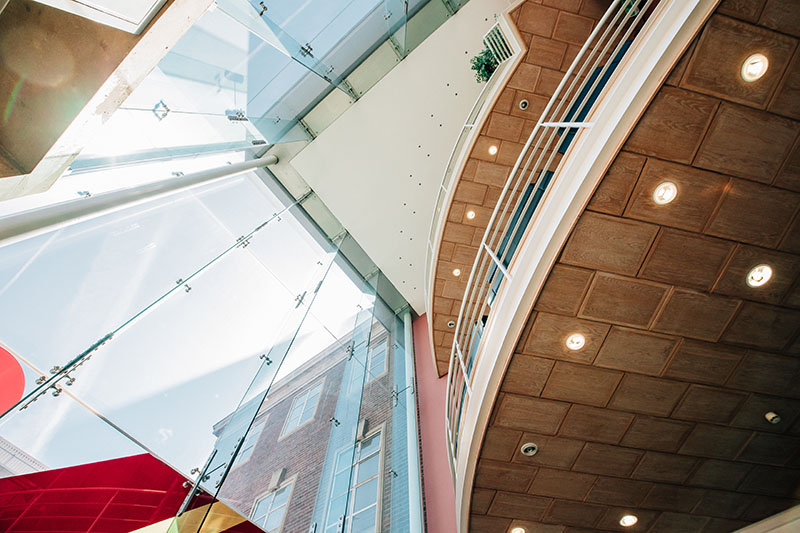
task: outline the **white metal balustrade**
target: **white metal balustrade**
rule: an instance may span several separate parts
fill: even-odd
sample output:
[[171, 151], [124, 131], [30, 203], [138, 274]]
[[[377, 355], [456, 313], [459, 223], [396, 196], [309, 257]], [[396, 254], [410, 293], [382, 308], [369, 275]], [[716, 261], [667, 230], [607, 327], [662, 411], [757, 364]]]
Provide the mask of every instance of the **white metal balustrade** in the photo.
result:
[[506, 183], [486, 229], [468, 280], [456, 326], [449, 367], [446, 407], [448, 444], [452, 468], [455, 476], [461, 422], [472, 393], [472, 374], [480, 355], [480, 341], [484, 328], [488, 322], [496, 296], [502, 291], [506, 280], [514, 275], [514, 257], [550, 184], [558, 178], [563, 157], [578, 157], [569, 150], [583, 130], [592, 127], [590, 114], [597, 101], [603, 97], [616, 67], [638, 34], [656, 0], [615, 0], [598, 23], [562, 79], [526, 143]]

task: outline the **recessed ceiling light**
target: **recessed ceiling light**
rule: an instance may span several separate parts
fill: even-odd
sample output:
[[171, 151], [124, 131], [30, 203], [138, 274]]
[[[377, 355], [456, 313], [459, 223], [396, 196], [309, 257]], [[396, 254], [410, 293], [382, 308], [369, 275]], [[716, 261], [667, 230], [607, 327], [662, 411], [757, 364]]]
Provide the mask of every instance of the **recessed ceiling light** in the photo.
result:
[[775, 412], [771, 411], [768, 412], [764, 414], [767, 421], [771, 424], [775, 425], [781, 422], [781, 418], [779, 414]]
[[665, 205], [673, 201], [677, 195], [677, 187], [674, 182], [666, 181], [659, 184], [655, 189], [653, 193], [653, 201], [659, 205]]
[[742, 65], [741, 70], [741, 77], [747, 82], [753, 82], [761, 78], [766, 73], [769, 63], [767, 57], [760, 53], [756, 53], [749, 56]]
[[455, 268], [452, 272], [453, 275], [457, 277], [461, 275], [461, 270], [457, 268]]
[[630, 527], [634, 525], [638, 522], [638, 518], [634, 515], [625, 515], [620, 519], [619, 523], [624, 527]]
[[471, 210], [470, 210], [466, 212], [466, 218], [471, 220], [475, 218], [476, 214], [475, 211]]
[[751, 269], [748, 274], [746, 280], [747, 284], [751, 287], [759, 287], [767, 283], [771, 279], [773, 272], [771, 267], [765, 264], [761, 264]]
[[498, 151], [498, 147], [495, 145], [491, 145], [488, 150], [489, 154], [491, 155], [495, 155]]
[[510, 533], [526, 533], [526, 532], [525, 528], [521, 527], [515, 527], [510, 530]]
[[581, 349], [585, 344], [585, 336], [579, 333], [575, 333], [570, 335], [567, 339], [565, 343], [566, 347], [570, 350], [576, 351]]

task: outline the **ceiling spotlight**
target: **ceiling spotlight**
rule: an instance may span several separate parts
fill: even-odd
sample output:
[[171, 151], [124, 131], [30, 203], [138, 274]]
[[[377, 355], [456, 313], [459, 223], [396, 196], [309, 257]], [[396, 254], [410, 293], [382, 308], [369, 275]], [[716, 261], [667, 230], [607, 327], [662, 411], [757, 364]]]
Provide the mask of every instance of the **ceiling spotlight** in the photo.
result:
[[498, 147], [495, 145], [491, 145], [488, 150], [488, 151], [490, 155], [494, 155], [497, 154], [498, 150]]
[[653, 201], [659, 205], [665, 205], [673, 201], [677, 194], [677, 186], [672, 182], [667, 181], [659, 184], [655, 189], [653, 193]]
[[474, 219], [476, 216], [476, 215], [475, 211], [471, 210], [470, 210], [466, 212], [466, 218], [470, 220]]
[[779, 414], [772, 411], [765, 413], [765, 419], [771, 424], [775, 425], [781, 422], [781, 418]]
[[759, 287], [767, 283], [771, 279], [773, 272], [771, 267], [765, 264], [761, 264], [751, 269], [748, 274], [746, 280], [747, 284], [751, 287]]
[[515, 527], [510, 530], [510, 533], [526, 533], [526, 532], [525, 528], [521, 527]]
[[568, 337], [565, 343], [566, 347], [570, 350], [576, 351], [581, 349], [585, 344], [585, 336], [579, 333], [574, 333]]
[[461, 275], [461, 270], [457, 268], [455, 268], [452, 272], [453, 275], [457, 277]]
[[767, 57], [760, 53], [756, 53], [749, 56], [742, 65], [741, 70], [741, 77], [747, 82], [753, 82], [761, 78], [766, 72], [768, 68], [768, 61]]
[[626, 527], [630, 527], [634, 525], [638, 522], [638, 518], [634, 515], [624, 515], [620, 520], [619, 522], [621, 526]]

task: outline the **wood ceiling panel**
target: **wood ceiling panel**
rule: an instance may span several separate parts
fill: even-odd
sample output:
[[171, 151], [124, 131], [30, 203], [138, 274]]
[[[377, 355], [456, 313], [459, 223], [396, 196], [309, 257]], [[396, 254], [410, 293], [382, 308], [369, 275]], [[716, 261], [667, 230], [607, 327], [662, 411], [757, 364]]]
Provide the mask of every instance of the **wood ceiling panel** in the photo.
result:
[[672, 483], [683, 483], [695, 466], [697, 462], [696, 458], [651, 451], [647, 451], [639, 464], [633, 474], [633, 478], [644, 480]]
[[782, 466], [786, 464], [800, 449], [800, 439], [784, 436], [764, 434], [757, 434], [746, 446], [739, 456], [741, 460], [771, 465]]
[[586, 443], [574, 465], [572, 470], [589, 473], [613, 476], [628, 476], [644, 453], [637, 450], [602, 444], [592, 443]]
[[690, 512], [700, 501], [705, 494], [705, 490], [691, 487], [684, 487], [672, 485], [656, 484], [651, 490], [645, 498], [642, 504], [645, 507], [667, 511], [686, 512]]
[[646, 279], [687, 286], [703, 290], [710, 290], [735, 247], [733, 242], [701, 236], [693, 233], [669, 229], [663, 229], [659, 234], [650, 253], [644, 263], [639, 276]]
[[787, 191], [742, 180], [734, 179], [723, 197], [718, 210], [709, 223], [705, 233], [715, 236], [766, 247], [776, 247], [784, 232], [791, 221], [800, 202], [800, 195]]
[[[590, 362], [594, 359], [610, 327], [606, 324], [595, 323], [584, 320], [543, 313], [538, 314], [522, 351], [527, 354], [542, 355], [564, 360]], [[581, 350], [575, 351], [567, 349], [565, 342], [569, 335], [579, 330], [585, 337], [585, 345]]]
[[798, 138], [790, 154], [786, 159], [774, 182], [776, 186], [800, 192], [800, 138]]
[[704, 510], [705, 514], [715, 517], [733, 519], [739, 518], [747, 508], [756, 498], [754, 495], [744, 494], [726, 491], [711, 490], [707, 490], [701, 500], [699, 504]]
[[710, 488], [734, 488], [738, 486], [752, 469], [752, 465], [715, 459], [704, 459], [691, 475], [689, 482], [693, 485]]
[[795, 53], [788, 69], [775, 94], [769, 106], [769, 111], [798, 120], [800, 120], [800, 47]]
[[[767, 432], [782, 433], [786, 432], [800, 415], [800, 401], [771, 396], [754, 395], [750, 395], [732, 422], [732, 426]], [[778, 413], [782, 419], [780, 424], [771, 424], [765, 419], [765, 414], [771, 411]]]
[[535, 309], [543, 312], [571, 315], [576, 315], [593, 275], [593, 271], [560, 264], [556, 264], [553, 268], [537, 301]]
[[791, 149], [800, 129], [800, 124], [794, 121], [778, 117], [773, 114], [736, 105], [723, 103], [717, 113], [701, 146], [694, 163], [698, 167], [763, 183], [771, 183]]
[[492, 503], [488, 515], [537, 521], [541, 519], [551, 500], [547, 498], [524, 494], [511, 493], [511, 492], [498, 491]]
[[751, 22], [757, 22], [764, 6], [765, 0], [723, 0], [720, 4], [717, 11], [720, 13]]
[[[796, 40], [787, 36], [720, 15], [715, 15], [707, 23], [681, 82], [681, 87], [731, 101], [751, 105], [763, 109], [777, 86], [795, 48]], [[740, 75], [743, 62], [754, 52], [762, 53], [768, 58], [769, 68], [762, 78], [753, 82], [745, 82]]]
[[753, 432], [721, 426], [698, 424], [687, 438], [678, 453], [695, 456], [730, 460], [735, 458], [751, 436]]
[[531, 494], [542, 496], [578, 500], [583, 500], [586, 495], [596, 480], [596, 476], [588, 474], [545, 468], [541, 468], [538, 472], [528, 491]]
[[550, 360], [525, 355], [520, 353], [515, 355], [508, 369], [501, 389], [506, 392], [539, 396], [544, 387], [553, 366], [554, 362]]
[[[663, 159], [690, 164], [717, 107], [717, 101], [713, 98], [676, 88], [664, 87], [657, 95], [640, 120], [625, 145], [626, 150]], [[671, 142], [661, 142], [665, 138], [669, 138]]]
[[618, 216], [622, 214], [635, 184], [647, 158], [640, 155], [621, 151], [617, 156], [593, 195], [587, 208], [590, 210]]
[[760, 19], [759, 23], [765, 26], [800, 37], [800, 13], [794, 0], [768, 0]]
[[[632, 527], [624, 527], [619, 524], [620, 519], [625, 515], [630, 513], [630, 509], [616, 507], [609, 507], [606, 512], [597, 524], [596, 528], [612, 531], [631, 531]], [[650, 528], [662, 514], [657, 511], [642, 510], [637, 510], [637, 516], [639, 520], [633, 530], [640, 531], [653, 531]]]
[[629, 479], [623, 479], [603, 476], [598, 478], [587, 497], [587, 501], [612, 505], [629, 507], [638, 506], [653, 485], [649, 482]]
[[751, 302], [745, 302], [740, 311], [730, 325], [723, 337], [724, 342], [764, 348], [777, 351], [789, 343], [800, 326], [800, 311], [779, 308]]
[[700, 385], [692, 385], [671, 416], [677, 419], [715, 423], [726, 423], [730, 422], [746, 398], [747, 394]]
[[473, 514], [470, 518], [470, 522], [469, 529], [470, 533], [484, 533], [488, 531], [507, 531], [512, 521], [511, 519], [484, 515]]
[[653, 325], [653, 330], [661, 332], [674, 334], [695, 339], [714, 341], [718, 339], [730, 322], [740, 305], [741, 301], [724, 297], [710, 295], [688, 289], [675, 289], [670, 295], [664, 309]]
[[[705, 227], [713, 211], [729, 182], [729, 177], [687, 166], [650, 158], [647, 162], [632, 195], [631, 201], [626, 211], [626, 216], [687, 230], [700, 231]], [[653, 193], [657, 186], [665, 181], [674, 182], [679, 192], [674, 201], [666, 205], [657, 205], [653, 200]]]
[[585, 503], [562, 500], [555, 500], [546, 514], [546, 521], [553, 521], [557, 523], [582, 527], [593, 527], [604, 513], [605, 508], [601, 506]]
[[761, 494], [780, 497], [797, 496], [797, 487], [800, 486], [800, 471], [768, 466], [755, 466], [740, 485], [739, 488], [746, 491]]
[[546, 398], [598, 406], [604, 406], [614, 391], [622, 375], [620, 372], [600, 369], [589, 366], [558, 361], [555, 365], [542, 394]]
[[666, 452], [675, 452], [693, 427], [690, 423], [674, 421], [669, 419], [637, 415], [621, 441], [623, 446]]
[[533, 456], [524, 456], [518, 449], [515, 453], [513, 460], [516, 463], [540, 466], [544, 466], [568, 470], [576, 459], [584, 446], [584, 442], [577, 440], [532, 433], [524, 433], [519, 443], [535, 442], [539, 447], [539, 452]]
[[564, 249], [560, 262], [580, 267], [597, 269], [635, 276], [658, 230], [658, 226], [616, 217], [587, 212], [579, 221]]
[[618, 443], [625, 433], [634, 417], [632, 414], [605, 409], [573, 404], [558, 433], [562, 436], [603, 443]]
[[685, 340], [678, 348], [664, 373], [666, 377], [706, 384], [721, 385], [725, 383], [744, 356], [745, 350], [738, 348], [719, 345], [715, 343], [708, 343], [691, 340]]
[[[770, 303], [779, 304], [794, 283], [800, 272], [800, 256], [793, 254], [786, 254], [766, 249], [747, 246], [739, 246], [715, 287], [714, 292], [746, 299]], [[772, 278], [765, 286], [755, 288], [750, 286], [746, 282], [749, 271], [760, 264], [769, 264], [773, 271]]]
[[646, 328], [651, 322], [656, 312], [667, 295], [668, 286], [602, 273], [598, 273], [594, 278], [579, 314], [580, 317], [624, 325]]
[[537, 470], [532, 467], [512, 465], [506, 462], [500, 461], [481, 460], [477, 466], [475, 482], [477, 486], [489, 489], [503, 489], [520, 492], [524, 492], [530, 484]]
[[688, 514], [669, 512], [663, 512], [658, 518], [650, 531], [653, 533], [666, 532], [672, 532], [679, 531], [685, 533], [690, 533], [704, 531], [704, 527], [709, 521], [708, 517], [688, 515]]
[[500, 404], [495, 421], [496, 426], [555, 435], [570, 404], [517, 395], [505, 394]]
[[489, 489], [477, 488], [473, 491], [471, 503], [471, 508], [475, 513], [484, 514], [489, 511], [488, 510], [496, 491]]
[[632, 374], [626, 374], [616, 391], [608, 407], [620, 410], [662, 416], [666, 416], [670, 414], [688, 386], [685, 384], [662, 379]]
[[614, 326], [610, 331], [594, 362], [597, 366], [654, 375], [660, 375], [670, 355], [678, 343], [678, 338], [648, 333], [633, 329]]
[[759, 352], [749, 352], [728, 381], [727, 386], [749, 391], [793, 397], [799, 397], [800, 393], [797, 389], [797, 377], [800, 372], [800, 359]]
[[498, 427], [490, 427], [487, 431], [483, 444], [481, 456], [484, 458], [503, 461], [510, 461], [513, 457], [517, 449], [516, 445], [522, 435], [522, 431], [509, 429]]
[[793, 222], [790, 226], [781, 242], [779, 248], [780, 250], [792, 253], [796, 255], [800, 254], [800, 212]]

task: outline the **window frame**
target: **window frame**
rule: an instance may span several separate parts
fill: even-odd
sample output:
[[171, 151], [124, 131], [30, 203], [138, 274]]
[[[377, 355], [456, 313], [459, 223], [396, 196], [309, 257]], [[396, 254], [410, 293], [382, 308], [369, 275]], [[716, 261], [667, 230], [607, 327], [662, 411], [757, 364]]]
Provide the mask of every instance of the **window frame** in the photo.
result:
[[[359, 463], [354, 462], [355, 456], [355, 447], [360, 447], [363, 442], [369, 439], [380, 433], [378, 455], [379, 455], [377, 479], [376, 516], [375, 533], [381, 533], [383, 530], [382, 515], [383, 507], [383, 497], [385, 470], [385, 438], [386, 434], [384, 422], [378, 426], [367, 433], [363, 438], [359, 438], [353, 446], [345, 447], [341, 448], [337, 453], [338, 454], [349, 449], [353, 451], [353, 455], [351, 455], [351, 484], [348, 489], [348, 500], [346, 514], [345, 533], [352, 533], [352, 524], [355, 489], [360, 485], [353, 484], [357, 478], [357, 466]], [[326, 514], [326, 521], [330, 510], [330, 504], [333, 494], [329, 492]], [[333, 478], [331, 481], [331, 491], [333, 488]], [[368, 483], [366, 480], [362, 485]]]
[[[308, 387], [293, 397], [278, 439], [278, 442], [292, 434], [301, 428], [314, 421], [324, 389], [325, 379], [324, 379]], [[310, 418], [287, 431], [287, 426], [296, 402], [299, 397], [305, 394], [309, 394], [316, 387], [320, 388], [319, 394], [318, 394], [314, 405], [314, 409]], [[304, 401], [303, 412], [306, 408], [308, 395]]]
[[[253, 422], [252, 426], [245, 437], [245, 442], [251, 434], [255, 435], [253, 443], [250, 449], [255, 449], [266, 427], [266, 423], [270, 414], [266, 414]], [[231, 466], [231, 469], [237, 468], [242, 465], [248, 462], [252, 456], [252, 452], [246, 457], [242, 459], [241, 454], [245, 449], [244, 442], [241, 449], [240, 447], [239, 453]], [[256, 434], [251, 433], [252, 429], [260, 425], [260, 428]]]
[[[255, 512], [259, 502], [269, 496], [272, 496], [274, 502], [274, 494], [278, 491], [288, 486], [289, 486], [289, 494], [286, 501], [280, 525], [277, 530], [278, 533], [282, 533], [288, 514], [289, 506], [291, 502], [298, 475], [296, 474], [290, 478], [286, 479], [277, 487], [273, 490], [268, 490], [263, 492], [255, 497], [248, 520], [259, 527], [255, 519]], [[266, 515], [269, 516], [269, 510]], [[271, 508], [272, 503], [270, 503]]]
[[[389, 341], [388, 337], [383, 339], [373, 347], [368, 350], [365, 372], [366, 371], [367, 376], [366, 383], [382, 378], [388, 373], [389, 363]], [[372, 356], [373, 352], [379, 350], [382, 346], [384, 350], [384, 362], [382, 371], [378, 374], [373, 375], [370, 370], [372, 362]]]

